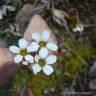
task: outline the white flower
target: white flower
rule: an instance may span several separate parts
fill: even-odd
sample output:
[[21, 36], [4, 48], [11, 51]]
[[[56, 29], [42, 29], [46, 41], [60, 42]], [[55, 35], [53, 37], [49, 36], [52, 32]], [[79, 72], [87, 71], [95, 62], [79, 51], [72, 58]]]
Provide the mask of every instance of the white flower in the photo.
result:
[[35, 56], [35, 62], [36, 62], [32, 67], [34, 75], [35, 74], [36, 74], [41, 71], [41, 68], [46, 75], [51, 75], [49, 74], [53, 73], [54, 70], [53, 69], [51, 65], [55, 63], [57, 59], [58, 58], [54, 55], [49, 55], [48, 57], [46, 53], [46, 55], [40, 52], [38, 53], [40, 54]]
[[[33, 43], [27, 48], [32, 51], [37, 51], [40, 47], [40, 52], [44, 54], [48, 54], [48, 49], [53, 51], [57, 51], [58, 48], [57, 45], [51, 42], [48, 42], [50, 38], [50, 32], [46, 30], [44, 32], [40, 33], [41, 32], [35, 33], [32, 34], [32, 38], [34, 41], [35, 42], [31, 42]], [[33, 46], [35, 47], [32, 47]]]
[[73, 27], [72, 31], [77, 32], [82, 32], [84, 30], [84, 26], [81, 24], [77, 25], [74, 29]]
[[[9, 47], [9, 50], [14, 53], [17, 54], [14, 59], [15, 64], [16, 63], [21, 63], [19, 62], [23, 61], [24, 58], [26, 62], [29, 63], [33, 63], [34, 61], [33, 56], [32, 56], [28, 53], [31, 52], [28, 48], [28, 43], [24, 38], [20, 38], [22, 39], [18, 39], [20, 40], [18, 41], [19, 47], [13, 45]], [[24, 65], [26, 65], [25, 62]]]

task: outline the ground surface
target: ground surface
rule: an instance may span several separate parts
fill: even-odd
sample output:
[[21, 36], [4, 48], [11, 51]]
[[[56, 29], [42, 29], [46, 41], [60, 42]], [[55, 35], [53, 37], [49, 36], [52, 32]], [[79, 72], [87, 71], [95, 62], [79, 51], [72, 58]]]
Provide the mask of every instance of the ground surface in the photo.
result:
[[[9, 5], [15, 8], [15, 11], [7, 11], [6, 13], [0, 21], [0, 47], [7, 47], [12, 44], [16, 43], [18, 39], [19, 38], [24, 34], [26, 27], [26, 26], [30, 20], [31, 16], [32, 16], [36, 13], [40, 14], [48, 24], [49, 26], [53, 31], [57, 38], [58, 42], [59, 49], [58, 53], [56, 53], [58, 57], [58, 61], [55, 67], [55, 73], [50, 76], [46, 76], [42, 73], [41, 73], [36, 76], [35, 76], [27, 69], [25, 67], [21, 69], [12, 77], [10, 79], [9, 83], [1, 88], [0, 92], [0, 96], [33, 96], [32, 93], [35, 96], [95, 96], [96, 86], [96, 73], [95, 75], [96, 69], [96, 18], [96, 0], [39, 0], [4, 0], [0, 1], [0, 11], [2, 10], [2, 6], [7, 5]], [[22, 7], [27, 3], [31, 4], [33, 6], [32, 13], [27, 13], [26, 12], [26, 8], [25, 10], [25, 14], [23, 17], [27, 18], [21, 18], [22, 16], [21, 12]], [[76, 33], [72, 31], [72, 28], [79, 24], [82, 24], [84, 27], [84, 31], [80, 33], [81, 32]], [[21, 16], [17, 15], [18, 11]], [[73, 93], [75, 94], [76, 93], [78, 95], [72, 95]], [[56, 10], [60, 11], [59, 12], [58, 14]], [[30, 5], [28, 5], [30, 10]], [[69, 95], [67, 94], [65, 93], [69, 93]], [[27, 14], [29, 14], [27, 17]]]

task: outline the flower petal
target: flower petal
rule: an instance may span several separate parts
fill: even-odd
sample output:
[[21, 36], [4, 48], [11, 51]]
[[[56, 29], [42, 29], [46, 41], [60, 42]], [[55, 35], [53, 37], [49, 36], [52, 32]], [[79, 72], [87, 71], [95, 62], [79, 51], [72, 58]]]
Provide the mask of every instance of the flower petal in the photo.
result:
[[56, 44], [48, 42], [46, 46], [47, 48], [53, 51], [57, 51], [58, 47]]
[[20, 38], [22, 39], [19, 39], [18, 44], [19, 42], [19, 47], [22, 49], [26, 48], [28, 44], [26, 40], [24, 38]]
[[77, 28], [73, 28], [72, 30], [73, 32], [77, 32], [78, 31]]
[[28, 62], [24, 61], [21, 63], [24, 65], [28, 65]]
[[10, 46], [9, 49], [11, 52], [15, 53], [19, 53], [19, 51], [20, 51], [18, 47], [14, 46]]
[[37, 54], [35, 57], [35, 61], [37, 64], [39, 60], [39, 56]]
[[38, 42], [41, 40], [41, 35], [38, 31], [38, 33], [33, 33], [32, 35], [32, 39]]
[[18, 55], [16, 55], [14, 59], [15, 64], [16, 63], [20, 63], [22, 61], [23, 57], [24, 56]]
[[49, 74], [53, 73], [53, 69], [50, 65], [46, 65], [42, 68], [43, 70], [46, 75], [51, 75]]
[[24, 57], [27, 62], [32, 63], [34, 62], [34, 60], [33, 56], [29, 55], [27, 55]]
[[41, 71], [41, 68], [39, 64], [34, 64], [32, 67], [34, 75], [35, 74], [36, 74]]
[[47, 30], [45, 30], [42, 34], [42, 40], [43, 40], [47, 42], [49, 40], [50, 36], [50, 32]]
[[34, 52], [38, 50], [39, 46], [40, 45], [36, 42], [32, 42], [30, 46], [27, 47], [27, 51], [30, 52]]
[[72, 31], [77, 32], [82, 32], [84, 29], [83, 25], [80, 25], [72, 29]]
[[48, 56], [48, 49], [46, 48], [41, 48], [39, 52], [39, 57], [43, 59]]
[[52, 55], [48, 56], [45, 60], [47, 64], [52, 64], [56, 62], [57, 58], [55, 55]]

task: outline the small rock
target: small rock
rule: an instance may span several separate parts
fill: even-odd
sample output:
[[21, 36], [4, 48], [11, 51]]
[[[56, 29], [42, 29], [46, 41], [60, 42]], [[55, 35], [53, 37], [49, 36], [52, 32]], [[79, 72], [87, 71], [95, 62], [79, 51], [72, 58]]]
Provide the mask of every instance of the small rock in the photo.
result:
[[31, 42], [32, 38], [31, 35], [32, 37], [32, 33], [37, 32], [43, 32], [45, 30], [49, 30], [51, 32], [51, 36], [50, 41], [54, 42], [55, 44], [57, 41], [54, 35], [53, 34], [52, 30], [49, 28], [45, 20], [39, 15], [34, 15], [32, 19], [31, 19], [29, 24], [26, 30], [24, 35], [25, 39], [29, 42]]
[[13, 73], [17, 73], [16, 72], [19, 67], [19, 66], [13, 63], [13, 61], [14, 55], [13, 55], [9, 52], [7, 48], [0, 48], [0, 85], [7, 83], [9, 77], [13, 75], [15, 74]]
[[15, 18], [15, 22], [18, 24], [21, 24], [27, 21], [27, 22], [31, 19], [33, 11], [33, 6], [30, 4], [25, 4], [22, 9], [18, 12]]

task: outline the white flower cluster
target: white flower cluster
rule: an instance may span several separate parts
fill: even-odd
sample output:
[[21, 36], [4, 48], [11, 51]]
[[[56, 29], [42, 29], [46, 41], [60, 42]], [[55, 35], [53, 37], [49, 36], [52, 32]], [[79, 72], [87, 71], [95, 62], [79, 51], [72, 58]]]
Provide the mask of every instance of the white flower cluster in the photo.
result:
[[52, 51], [57, 51], [58, 47], [57, 45], [52, 42], [49, 41], [51, 33], [50, 35], [50, 32], [47, 30], [45, 30], [45, 31], [41, 33], [42, 32], [38, 32], [32, 33], [32, 41], [30, 45], [24, 38], [22, 38], [18, 41], [19, 47], [13, 45], [9, 47], [9, 50], [15, 54], [16, 54], [15, 59], [14, 57], [14, 62], [17, 63], [21, 63], [25, 65], [32, 64], [32, 69], [34, 74], [36, 74], [42, 70], [43, 70], [43, 71], [46, 75], [50, 75], [54, 71], [51, 65], [55, 63], [57, 59], [58, 58], [54, 55], [48, 55], [50, 49]]
[[75, 28], [72, 29], [73, 32], [83, 32], [84, 30], [84, 26], [82, 24], [78, 24]]

